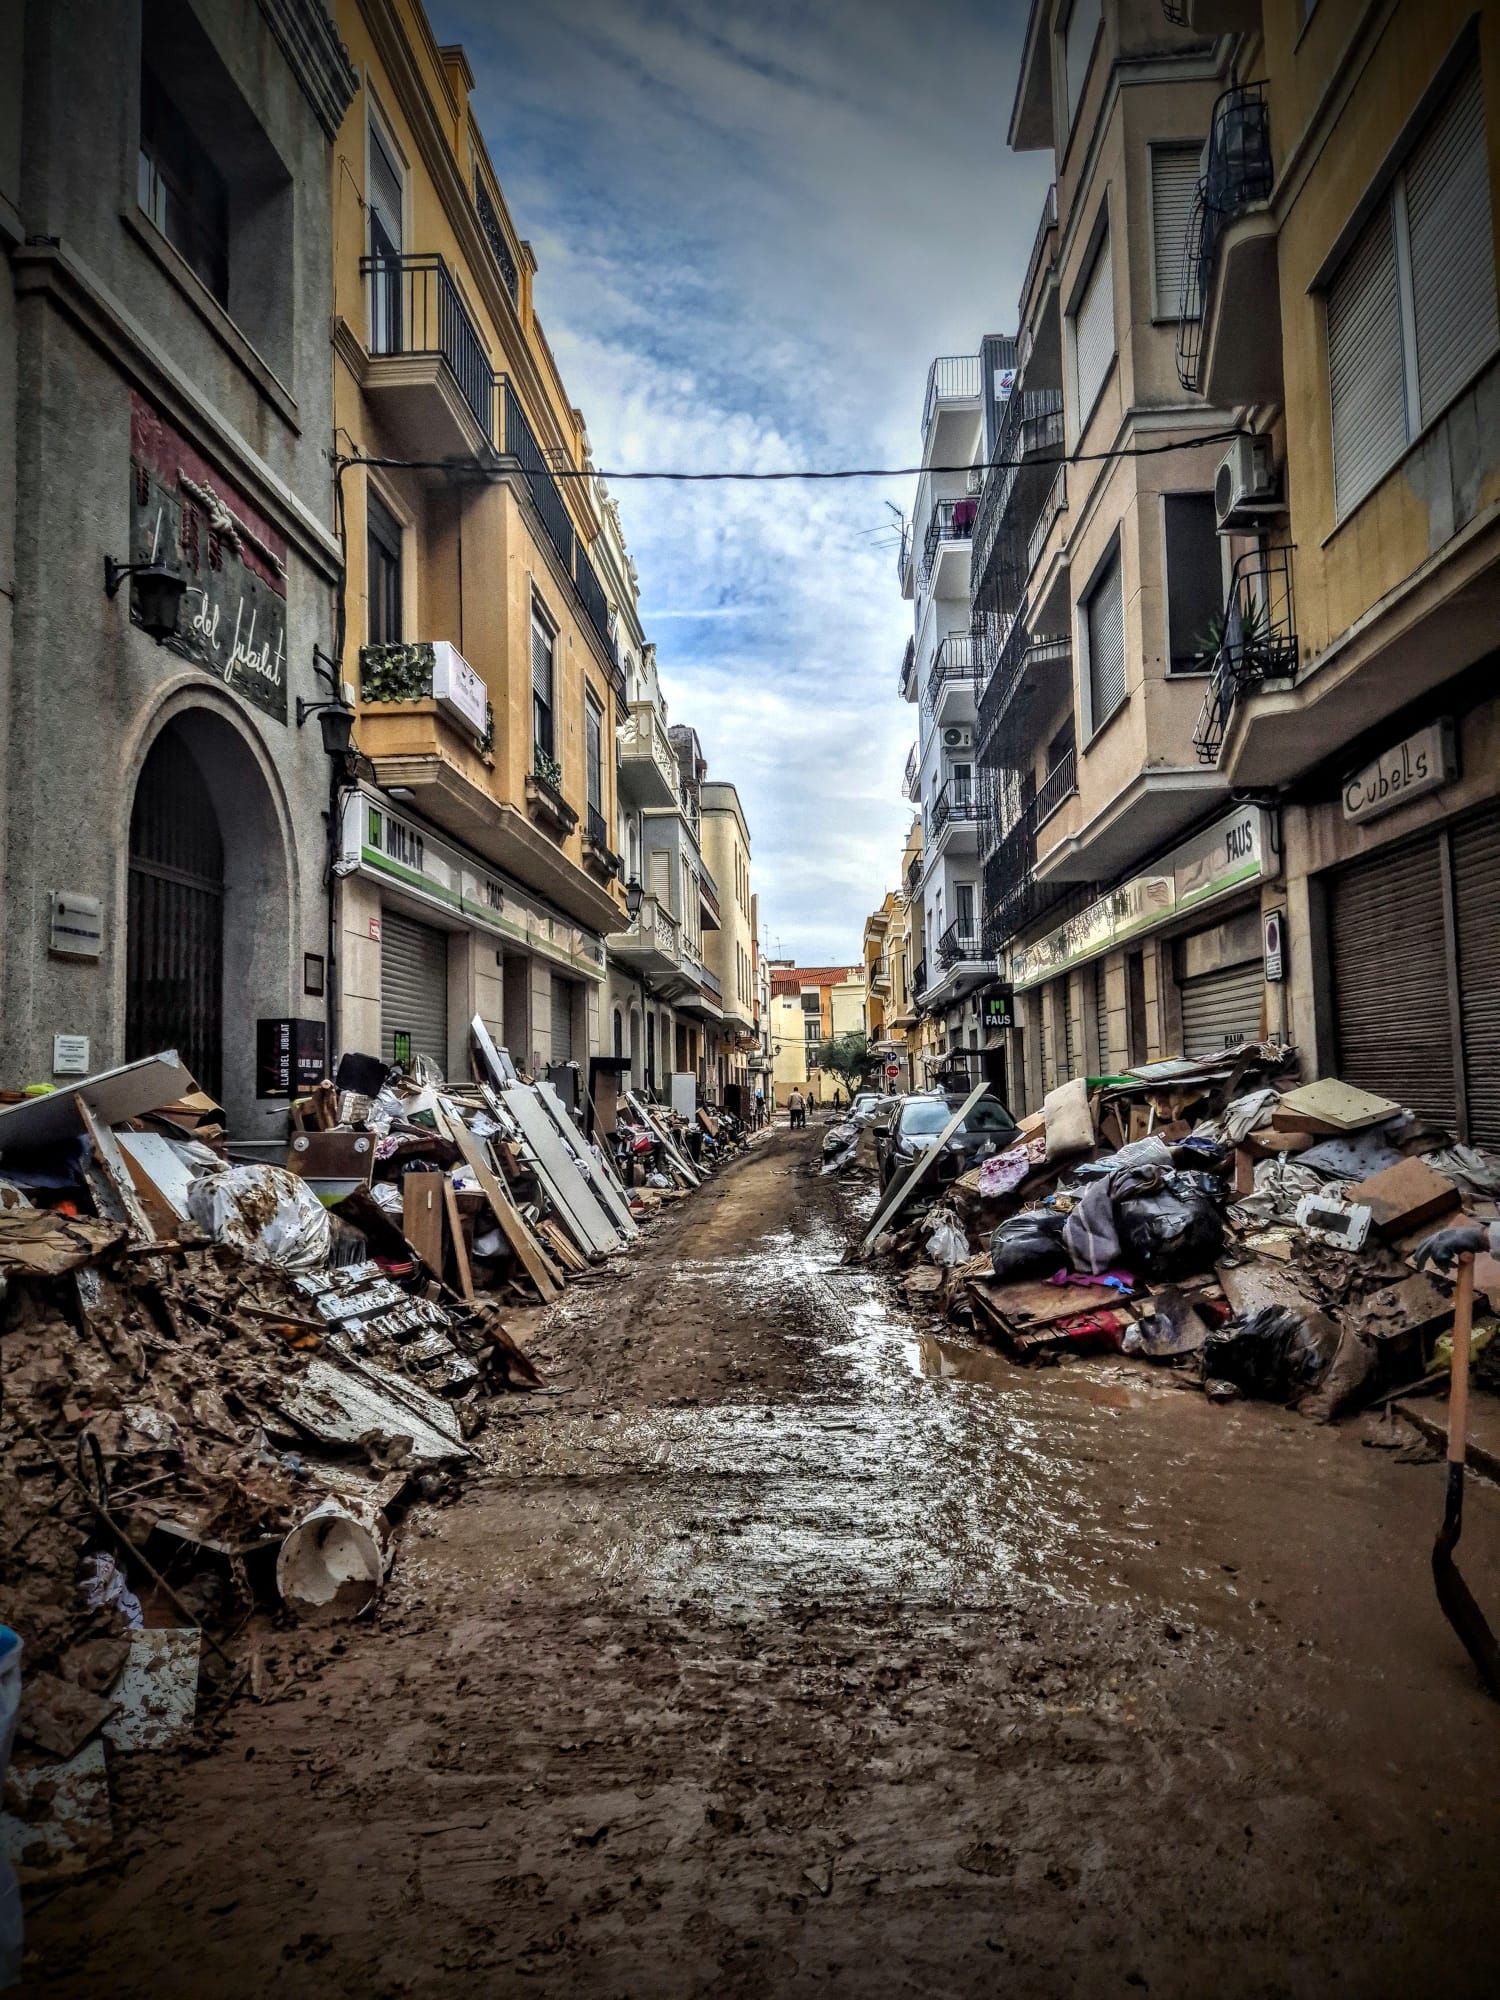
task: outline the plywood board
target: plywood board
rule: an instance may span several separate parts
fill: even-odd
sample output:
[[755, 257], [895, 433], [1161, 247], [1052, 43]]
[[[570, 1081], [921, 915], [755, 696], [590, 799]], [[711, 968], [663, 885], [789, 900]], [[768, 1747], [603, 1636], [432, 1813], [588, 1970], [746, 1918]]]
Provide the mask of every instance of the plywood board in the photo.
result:
[[499, 1225], [544, 1302], [554, 1299], [562, 1289], [562, 1280], [486, 1159], [480, 1146], [456, 1112], [440, 1103], [437, 1114], [440, 1125], [460, 1150], [482, 1188]]
[[1280, 1130], [1290, 1129], [1280, 1121], [1283, 1115], [1310, 1120], [1317, 1128], [1335, 1132], [1352, 1131], [1381, 1123], [1397, 1116], [1402, 1108], [1396, 1103], [1348, 1085], [1335, 1078], [1322, 1078], [1283, 1093], [1275, 1122]]
[[518, 1081], [515, 1065], [508, 1053], [497, 1048], [484, 1021], [477, 1013], [470, 1023], [470, 1033], [488, 1080], [498, 1090]]
[[452, 1180], [445, 1174], [442, 1178], [444, 1207], [453, 1248], [460, 1290], [466, 1300], [473, 1301], [475, 1294], [467, 1246]]
[[158, 1133], [123, 1131], [115, 1135], [120, 1149], [126, 1160], [131, 1177], [143, 1199], [180, 1220], [188, 1219], [188, 1192], [196, 1175], [170, 1140]]
[[1348, 1200], [1370, 1207], [1375, 1225], [1388, 1235], [1397, 1235], [1435, 1221], [1460, 1205], [1460, 1193], [1455, 1183], [1414, 1156], [1369, 1177], [1349, 1189]]
[[565, 1150], [561, 1138], [548, 1113], [531, 1088], [517, 1084], [503, 1092], [503, 1101], [517, 1122], [533, 1156], [535, 1167], [560, 1214], [584, 1248], [606, 1254], [621, 1247], [621, 1235], [600, 1205], [576, 1163]]
[[105, 1177], [111, 1192], [118, 1201], [133, 1235], [142, 1243], [153, 1243], [159, 1240], [157, 1231], [136, 1189], [129, 1169], [113, 1131], [99, 1119], [94, 1110], [79, 1094], [75, 1098], [78, 1115], [93, 1147], [96, 1167]]
[[639, 1236], [639, 1229], [618, 1191], [592, 1151], [572, 1123], [550, 1081], [540, 1081], [536, 1087], [536, 1095], [563, 1140], [574, 1149], [577, 1165], [619, 1233], [628, 1241], [633, 1241]]
[[9, 1149], [27, 1149], [75, 1138], [82, 1128], [75, 1101], [83, 1096], [102, 1124], [110, 1127], [167, 1105], [195, 1090], [194, 1080], [174, 1049], [77, 1081], [74, 1085], [0, 1109], [0, 1157]]

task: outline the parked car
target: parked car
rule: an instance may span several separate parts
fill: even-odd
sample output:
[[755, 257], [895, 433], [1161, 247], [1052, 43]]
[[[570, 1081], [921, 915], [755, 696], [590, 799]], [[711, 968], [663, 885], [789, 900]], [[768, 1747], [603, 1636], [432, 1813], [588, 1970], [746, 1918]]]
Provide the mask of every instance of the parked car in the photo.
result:
[[886, 1118], [893, 1112], [900, 1099], [896, 1095], [872, 1091], [864, 1091], [857, 1094], [851, 1104], [848, 1116], [863, 1126]]
[[[877, 1129], [881, 1187], [885, 1190], [919, 1153], [931, 1147], [954, 1114], [966, 1102], [967, 1092], [944, 1092], [910, 1096], [901, 1101], [882, 1143]], [[980, 1097], [928, 1173], [924, 1185], [943, 1186], [991, 1154], [1004, 1148], [1014, 1138], [1017, 1128], [1013, 1115], [997, 1096]]]

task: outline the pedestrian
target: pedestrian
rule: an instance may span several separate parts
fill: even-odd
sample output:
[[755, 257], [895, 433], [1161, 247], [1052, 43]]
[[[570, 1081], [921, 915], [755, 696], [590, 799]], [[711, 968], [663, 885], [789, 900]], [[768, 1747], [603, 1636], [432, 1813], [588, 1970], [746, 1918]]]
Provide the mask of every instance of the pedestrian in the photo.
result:
[[794, 1085], [788, 1097], [789, 1124], [791, 1130], [800, 1129], [805, 1123], [804, 1099], [801, 1091]]
[[757, 1084], [754, 1099], [754, 1125], [757, 1130], [764, 1124], [765, 1116], [765, 1100], [763, 1086]]
[[842, 1107], [842, 1092], [840, 1087], [835, 1086], [833, 1097], [833, 1107], [837, 1115]]

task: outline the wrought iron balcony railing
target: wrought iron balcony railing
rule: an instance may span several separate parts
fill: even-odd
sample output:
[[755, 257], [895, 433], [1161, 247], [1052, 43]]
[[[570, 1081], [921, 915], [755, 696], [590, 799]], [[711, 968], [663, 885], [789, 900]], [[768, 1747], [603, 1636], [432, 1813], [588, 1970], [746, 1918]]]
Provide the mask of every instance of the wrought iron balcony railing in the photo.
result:
[[1013, 715], [1024, 707], [1017, 698], [1029, 684], [1056, 668], [1066, 666], [1071, 657], [1071, 641], [1066, 637], [1033, 635], [1020, 619], [1013, 621], [981, 693], [976, 720], [976, 752], [982, 763], [1005, 761], [999, 750], [1016, 740], [1016, 729], [1006, 726]]
[[924, 442], [940, 402], [979, 400], [982, 384], [980, 359], [977, 353], [936, 358], [931, 365], [926, 387], [921, 430]]
[[1012, 571], [1020, 573], [1019, 550], [1024, 549], [1046, 489], [1037, 468], [1057, 465], [1064, 445], [1063, 399], [1061, 390], [1015, 390], [1009, 399], [974, 525], [971, 575], [979, 580], [989, 569], [998, 544]]
[[1054, 182], [1047, 190], [1020, 295], [1023, 309], [1032, 292], [1035, 279], [1044, 259], [1048, 236], [1057, 228], [1057, 190]]
[[940, 691], [947, 682], [973, 683], [976, 673], [976, 653], [971, 633], [950, 633], [939, 645], [928, 674], [924, 698], [924, 707], [929, 716], [933, 711]]
[[919, 797], [919, 746], [914, 743], [909, 750], [903, 775], [902, 794], [908, 801], [916, 802]]
[[919, 587], [925, 591], [929, 586], [940, 548], [947, 543], [969, 542], [972, 536], [979, 502], [974, 497], [966, 496], [941, 500], [934, 503], [925, 534], [923, 552], [919, 575]]
[[1036, 793], [1036, 822], [1039, 827], [1077, 790], [1076, 749], [1070, 747], [1050, 770]]
[[1270, 680], [1294, 680], [1299, 660], [1292, 587], [1291, 547], [1244, 554], [1234, 566], [1222, 622], [1206, 639], [1203, 656], [1212, 658], [1208, 687], [1193, 739], [1200, 761], [1217, 764], [1235, 704]]
[[1074, 885], [1039, 882], [1036, 872], [1037, 801], [1033, 799], [1023, 805], [983, 865], [985, 919], [983, 937], [983, 956], [996, 959], [1010, 940], [1049, 911], [1073, 890]]
[[915, 638], [908, 638], [902, 658], [898, 681], [898, 688], [903, 697], [907, 696], [910, 690], [910, 678], [915, 659]]
[[930, 811], [931, 835], [935, 841], [948, 826], [956, 824], [977, 824], [982, 816], [981, 788], [972, 780], [950, 779], [939, 792]]
[[905, 882], [908, 895], [914, 892], [922, 873], [922, 859], [921, 854], [913, 857], [906, 871]]
[[911, 990], [914, 998], [919, 998], [926, 990], [928, 982], [927, 969], [927, 962], [924, 956], [917, 964], [912, 974], [911, 983]]
[[962, 962], [975, 962], [983, 957], [982, 937], [979, 929], [971, 922], [955, 921], [946, 928], [939, 938], [937, 952], [940, 961], [947, 970]]
[[1234, 86], [1220, 95], [1214, 107], [1195, 199], [1190, 213], [1185, 247], [1177, 342], [1177, 371], [1184, 387], [1195, 391], [1200, 387], [1204, 304], [1210, 291], [1217, 248], [1226, 228], [1251, 205], [1269, 199], [1274, 178], [1265, 85], [1258, 82]]

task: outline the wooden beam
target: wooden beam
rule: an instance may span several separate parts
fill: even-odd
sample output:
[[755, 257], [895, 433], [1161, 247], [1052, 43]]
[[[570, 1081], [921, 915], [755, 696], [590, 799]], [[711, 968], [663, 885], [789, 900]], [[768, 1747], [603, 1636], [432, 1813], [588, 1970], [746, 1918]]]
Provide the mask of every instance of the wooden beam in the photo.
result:
[[928, 1169], [960, 1127], [970, 1112], [989, 1089], [988, 1081], [980, 1081], [953, 1114], [932, 1146], [917, 1154], [904, 1173], [892, 1182], [857, 1250], [858, 1258], [866, 1256], [876, 1240], [924, 1177]]

